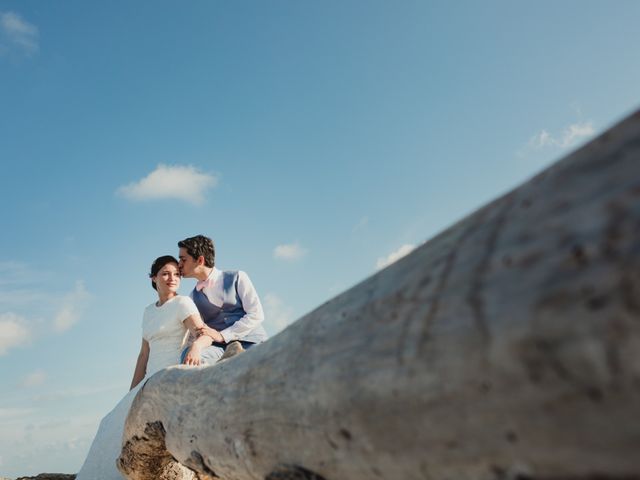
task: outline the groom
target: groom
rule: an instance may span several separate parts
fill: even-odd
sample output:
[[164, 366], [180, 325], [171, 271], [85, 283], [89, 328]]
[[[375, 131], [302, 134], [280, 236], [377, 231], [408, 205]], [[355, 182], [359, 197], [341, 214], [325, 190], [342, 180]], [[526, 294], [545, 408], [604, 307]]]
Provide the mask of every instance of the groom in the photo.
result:
[[213, 364], [222, 357], [229, 346], [226, 358], [232, 350], [240, 350], [248, 348], [267, 339], [267, 335], [262, 325], [264, 314], [259, 298], [251, 281], [244, 271], [221, 271], [215, 267], [215, 251], [212, 239], [201, 235], [197, 235], [178, 242], [179, 252], [179, 268], [183, 277], [198, 279], [197, 283], [190, 295], [197, 307], [206, 326], [198, 331], [198, 335], [209, 335], [214, 343], [201, 351], [201, 361], [206, 364]]

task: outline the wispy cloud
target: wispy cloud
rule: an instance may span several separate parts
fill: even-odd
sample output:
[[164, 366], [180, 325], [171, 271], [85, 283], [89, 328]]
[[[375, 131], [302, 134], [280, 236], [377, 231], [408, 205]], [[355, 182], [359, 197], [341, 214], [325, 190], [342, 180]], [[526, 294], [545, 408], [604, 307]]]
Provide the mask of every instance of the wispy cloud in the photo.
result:
[[573, 146], [582, 140], [593, 136], [595, 130], [592, 121], [571, 124], [561, 131], [554, 134], [545, 129], [541, 130], [530, 138], [522, 153], [532, 150], [538, 150], [551, 148], [556, 149], [565, 149]]
[[36, 269], [27, 264], [11, 261], [0, 261], [0, 355], [4, 355], [10, 350], [31, 343], [47, 331], [64, 332], [77, 323], [84, 313], [92, 296], [86, 289], [82, 281], [77, 281], [72, 291], [66, 293], [52, 290], [49, 280], [53, 273], [40, 269]]
[[22, 417], [27, 416], [31, 414], [35, 411], [33, 408], [6, 408], [0, 407], [0, 419], [5, 418], [11, 418]]
[[0, 311], [20, 311], [21, 307], [30, 307], [29, 309], [33, 311], [33, 306], [40, 306], [51, 302], [54, 296], [48, 287], [41, 287], [42, 284], [47, 284], [51, 279], [51, 272], [45, 271], [41, 269], [35, 269], [24, 263], [13, 261], [0, 261]]
[[34, 472], [43, 465], [48, 466], [54, 471], [65, 471], [80, 465], [84, 459], [94, 436], [100, 418], [99, 414], [89, 415], [73, 410], [60, 414], [46, 407], [33, 411], [26, 409], [0, 409], [0, 449], [5, 461], [1, 466], [1, 477], [19, 478], [26, 473]]
[[363, 216], [358, 222], [352, 229], [352, 233], [354, 233], [362, 229], [368, 225], [369, 220], [368, 216]]
[[71, 387], [55, 391], [50, 391], [45, 394], [33, 397], [33, 401], [46, 403], [71, 398], [76, 398], [101, 394], [117, 390], [126, 391], [128, 384], [109, 384], [111, 385], [87, 386]]
[[262, 301], [265, 312], [265, 322], [275, 333], [281, 330], [293, 322], [294, 318], [294, 309], [287, 305], [276, 295], [272, 293], [268, 293], [263, 297], [263, 301]]
[[46, 373], [42, 370], [37, 370], [30, 373], [24, 377], [20, 384], [22, 387], [29, 388], [39, 386], [43, 384], [46, 379]]
[[298, 260], [307, 254], [307, 250], [301, 246], [298, 242], [290, 244], [284, 244], [276, 246], [273, 252], [274, 258], [290, 261]]
[[42, 291], [31, 288], [22, 288], [20, 289], [8, 289], [0, 291], [0, 309], [5, 311], [18, 310], [24, 307], [42, 307], [46, 304], [48, 304], [55, 300], [55, 296], [50, 292]]
[[0, 355], [4, 355], [11, 349], [28, 343], [30, 339], [29, 331], [23, 318], [13, 313], [9, 312], [0, 314]]
[[91, 296], [86, 290], [83, 281], [78, 281], [73, 291], [69, 293], [64, 297], [62, 305], [55, 316], [53, 325], [55, 331], [60, 332], [66, 331], [74, 325], [81, 317]]
[[196, 205], [200, 205], [204, 202], [206, 190], [217, 185], [218, 179], [214, 175], [202, 172], [192, 166], [184, 166], [176, 165], [172, 166], [160, 164], [155, 170], [140, 180], [118, 188], [116, 193], [130, 200], [141, 201], [168, 199], [181, 200]]
[[27, 265], [20, 262], [12, 261], [0, 261], [0, 285], [17, 284], [22, 284], [31, 281], [36, 272], [30, 270]]
[[39, 48], [38, 39], [39, 33], [37, 27], [23, 19], [19, 14], [12, 12], [0, 12], [0, 53], [8, 51], [12, 49], [17, 49], [28, 55], [36, 53]]
[[395, 262], [401, 258], [405, 256], [414, 250], [416, 246], [412, 244], [405, 244], [385, 257], [381, 257], [377, 259], [376, 265], [376, 269], [379, 270], [384, 268]]

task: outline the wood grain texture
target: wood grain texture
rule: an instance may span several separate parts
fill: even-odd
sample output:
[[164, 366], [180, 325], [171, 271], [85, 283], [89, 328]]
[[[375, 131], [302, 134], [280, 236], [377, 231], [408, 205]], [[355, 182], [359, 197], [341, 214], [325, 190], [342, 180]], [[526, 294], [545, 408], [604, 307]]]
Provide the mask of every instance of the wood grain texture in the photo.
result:
[[[392, 480], [544, 478], [640, 478], [640, 116], [638, 112], [523, 185], [470, 215], [389, 267], [309, 313], [269, 341], [217, 366], [202, 368], [173, 367], [154, 375], [139, 393], [127, 421], [121, 469], [131, 479], [162, 478], [136, 467], [144, 454], [161, 463], [175, 461], [205, 479], [319, 478], [329, 480], [388, 479]], [[144, 432], [162, 425], [161, 442]]]

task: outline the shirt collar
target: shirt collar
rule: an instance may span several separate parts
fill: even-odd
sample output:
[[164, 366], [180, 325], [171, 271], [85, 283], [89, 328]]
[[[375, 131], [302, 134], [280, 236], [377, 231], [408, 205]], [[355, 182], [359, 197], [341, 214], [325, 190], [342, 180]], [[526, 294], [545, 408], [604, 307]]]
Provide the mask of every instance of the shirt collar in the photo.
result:
[[214, 283], [217, 282], [220, 277], [221, 273], [221, 271], [214, 266], [208, 278], [209, 279]]
[[198, 281], [195, 287], [195, 290], [200, 291], [207, 289], [215, 285], [220, 276], [221, 272], [214, 266], [206, 280]]

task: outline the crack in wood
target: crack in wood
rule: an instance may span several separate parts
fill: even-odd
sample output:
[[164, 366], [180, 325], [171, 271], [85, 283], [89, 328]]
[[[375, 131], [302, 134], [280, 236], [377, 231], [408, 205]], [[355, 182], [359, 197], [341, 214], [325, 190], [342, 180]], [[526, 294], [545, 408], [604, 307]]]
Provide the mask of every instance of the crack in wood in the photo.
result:
[[192, 451], [189, 459], [183, 463], [184, 465], [196, 471], [199, 480], [217, 480], [221, 478], [207, 465], [203, 455], [196, 451]]
[[[435, 290], [433, 294], [429, 310], [421, 327], [421, 331], [418, 346], [418, 357], [423, 357], [430, 339], [430, 328], [439, 311], [440, 303], [440, 297], [445, 290], [451, 273], [457, 258], [458, 251], [469, 237], [476, 231], [483, 222], [490, 209], [484, 208], [475, 214], [474, 218], [470, 219], [470, 225], [464, 230], [460, 236], [451, 247], [445, 258], [445, 264], [439, 276]], [[400, 338], [401, 342], [401, 351], [404, 351], [404, 344], [407, 333], [408, 325], [406, 325]]]
[[506, 223], [508, 215], [515, 203], [514, 193], [507, 195], [504, 199], [505, 205], [500, 211], [495, 220], [487, 240], [485, 251], [473, 272], [471, 277], [470, 288], [467, 296], [467, 300], [472, 312], [475, 325], [481, 336], [483, 343], [488, 346], [491, 340], [491, 335], [486, 318], [485, 307], [485, 303], [483, 293], [485, 278], [491, 266], [491, 262], [494, 256], [498, 242], [499, 237]]
[[266, 476], [264, 480], [325, 480], [325, 478], [316, 473], [297, 465], [282, 465]]

